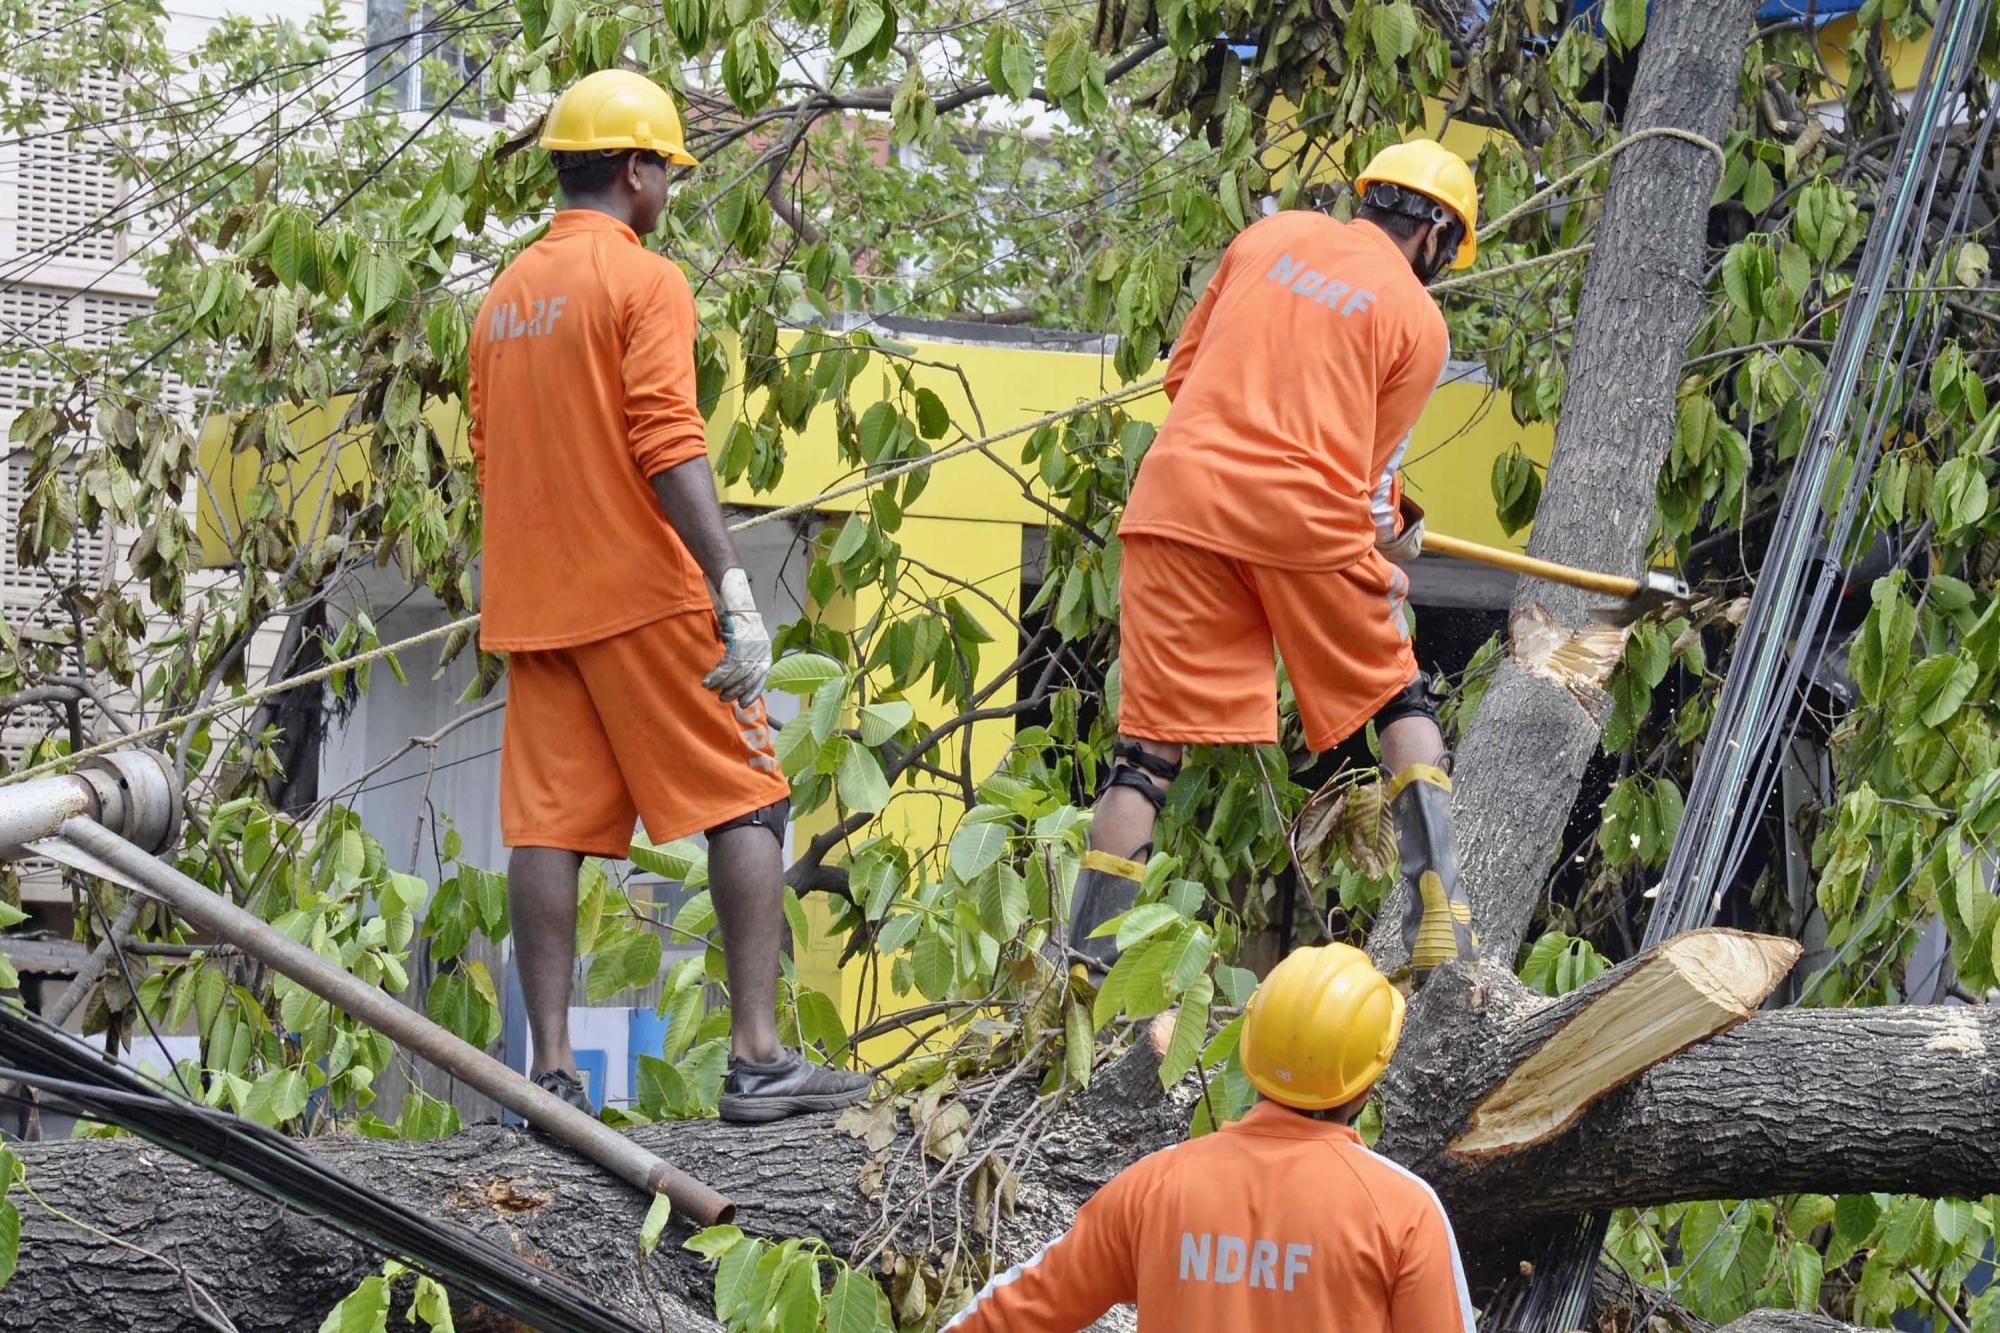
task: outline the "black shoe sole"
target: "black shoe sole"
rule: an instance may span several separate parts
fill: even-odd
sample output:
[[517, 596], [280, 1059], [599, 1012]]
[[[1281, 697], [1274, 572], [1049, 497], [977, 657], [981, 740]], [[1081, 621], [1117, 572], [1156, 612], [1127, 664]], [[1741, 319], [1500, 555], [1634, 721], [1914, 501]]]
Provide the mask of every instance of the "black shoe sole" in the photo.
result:
[[838, 1110], [865, 1100], [871, 1089], [864, 1087], [851, 1092], [824, 1094], [777, 1096], [750, 1096], [726, 1093], [719, 1100], [718, 1113], [720, 1120], [732, 1123], [769, 1123], [797, 1115]]

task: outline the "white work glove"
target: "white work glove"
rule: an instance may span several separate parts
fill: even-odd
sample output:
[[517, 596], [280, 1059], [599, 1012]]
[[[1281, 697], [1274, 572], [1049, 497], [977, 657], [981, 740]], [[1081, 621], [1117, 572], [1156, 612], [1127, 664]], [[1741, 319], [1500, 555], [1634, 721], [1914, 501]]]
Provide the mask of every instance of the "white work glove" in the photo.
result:
[[1402, 529], [1392, 540], [1384, 541], [1378, 536], [1375, 548], [1392, 563], [1402, 564], [1414, 561], [1421, 554], [1424, 531], [1424, 510], [1405, 495], [1401, 500]]
[[714, 599], [725, 656], [703, 680], [703, 686], [715, 691], [725, 702], [747, 702], [760, 696], [772, 665], [772, 644], [742, 568], [732, 568], [726, 572]]

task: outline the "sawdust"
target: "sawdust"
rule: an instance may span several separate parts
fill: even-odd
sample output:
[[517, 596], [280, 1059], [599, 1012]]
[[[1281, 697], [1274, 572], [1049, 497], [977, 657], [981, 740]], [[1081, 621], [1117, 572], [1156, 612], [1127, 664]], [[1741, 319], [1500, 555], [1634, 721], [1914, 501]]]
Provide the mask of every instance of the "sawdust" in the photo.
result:
[[1926, 1051], [1958, 1053], [1974, 1058], [1984, 1057], [1986, 1050], [1983, 1034], [1978, 1023], [1969, 1016], [1948, 1014], [1942, 1019], [1946, 1029], [1929, 1039], [1925, 1047]]

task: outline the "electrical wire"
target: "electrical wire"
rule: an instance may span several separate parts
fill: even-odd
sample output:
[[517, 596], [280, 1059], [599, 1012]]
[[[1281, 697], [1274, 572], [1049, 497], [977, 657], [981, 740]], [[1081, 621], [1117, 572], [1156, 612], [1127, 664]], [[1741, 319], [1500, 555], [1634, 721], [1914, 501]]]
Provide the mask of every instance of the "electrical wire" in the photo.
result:
[[0, 1004], [0, 1078], [38, 1090], [45, 1108], [119, 1127], [265, 1198], [320, 1221], [376, 1253], [404, 1261], [442, 1283], [450, 1291], [550, 1333], [647, 1333], [643, 1327], [561, 1274], [533, 1265], [477, 1233], [423, 1214], [353, 1180], [275, 1130], [172, 1094], [13, 1003]]

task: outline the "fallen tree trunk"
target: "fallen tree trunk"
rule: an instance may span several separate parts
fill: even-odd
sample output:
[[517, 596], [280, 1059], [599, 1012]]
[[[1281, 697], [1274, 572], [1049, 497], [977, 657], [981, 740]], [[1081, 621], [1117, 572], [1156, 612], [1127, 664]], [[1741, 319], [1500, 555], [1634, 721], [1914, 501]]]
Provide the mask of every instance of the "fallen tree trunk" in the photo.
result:
[[2000, 1014], [1984, 1006], [1909, 1006], [1860, 1010], [1784, 1010], [1761, 1013], [1595, 1099], [1565, 1132], [1506, 1153], [1464, 1152], [1461, 1141], [1487, 1091], [1504, 1081], [1492, 1056], [1550, 1004], [1501, 972], [1452, 966], [1441, 970], [1411, 1006], [1405, 1044], [1385, 1081], [1384, 1098], [1394, 1110], [1378, 1148], [1431, 1180], [1462, 1229], [1493, 1249], [1482, 1258], [1506, 1264], [1532, 1255], [1512, 1252], [1509, 1240], [1538, 1224], [1592, 1209], [1792, 1193], [1898, 1192], [1972, 1198], [2000, 1189]]
[[[380, 1262], [350, 1241], [143, 1142], [122, 1138], [19, 1145], [36, 1200], [19, 1197], [23, 1223], [19, 1272], [0, 1295], [0, 1329], [178, 1333], [199, 1328], [181, 1270], [246, 1333], [310, 1328]], [[524, 1129], [485, 1125], [437, 1142], [383, 1141], [342, 1134], [314, 1140], [311, 1149], [359, 1182], [448, 1222], [466, 1226], [572, 1278], [642, 1320], [674, 1331], [713, 1329], [708, 1266], [679, 1246], [691, 1230], [677, 1217], [652, 1258], [641, 1264], [635, 1246], [648, 1201], [573, 1154]], [[975, 1195], [921, 1148], [926, 1137], [907, 1126], [880, 1157], [829, 1115], [764, 1126], [731, 1126], [712, 1120], [644, 1127], [634, 1137], [700, 1172], [739, 1204], [737, 1223], [754, 1235], [823, 1237], [839, 1255], [855, 1254], [890, 1230], [890, 1254], [929, 1252], [928, 1281], [956, 1237], [978, 1241]], [[1156, 1057], [1142, 1044], [1056, 1113], [1037, 1123], [1032, 1092], [1002, 1089], [961, 1167], [972, 1178], [986, 1151], [1012, 1151], [1023, 1123], [1033, 1126], [1035, 1158], [1021, 1173], [1000, 1251], [1011, 1262], [1066, 1228], [1077, 1207], [1123, 1166], [1184, 1136], [1196, 1088], [1190, 1080], [1169, 1097], [1159, 1089]], [[929, 1193], [925, 1215], [884, 1226]], [[512, 1327], [475, 1318], [458, 1320], [460, 1330]], [[864, 1174], [882, 1180], [880, 1198], [863, 1194]], [[963, 1249], [968, 1270], [977, 1245]]]
[[[1973, 1196], [2000, 1189], [2000, 1016], [1969, 1008], [1751, 1013], [1789, 964], [1791, 943], [1715, 930], [1681, 938], [1553, 1002], [1494, 969], [1444, 968], [1413, 1004], [1405, 1046], [1383, 1087], [1388, 1125], [1379, 1149], [1428, 1176], [1446, 1200], [1476, 1274], [1519, 1263], [1526, 1229], [1576, 1210], [1793, 1191], [1897, 1190]], [[739, 1202], [738, 1223], [755, 1235], [823, 1237], [843, 1257], [891, 1260], [899, 1292], [922, 1281], [927, 1305], [951, 1282], [976, 1283], [989, 1257], [1012, 1263], [1066, 1228], [1080, 1203], [1133, 1160], [1182, 1139], [1201, 1086], [1193, 1077], [1162, 1092], [1154, 1047], [1142, 1040], [1061, 1107], [1034, 1095], [1030, 1077], [973, 1086], [915, 1126], [894, 1112], [873, 1123], [817, 1117], [759, 1128], [705, 1121], [646, 1127], [635, 1134]], [[151, 1333], [196, 1328], [178, 1263], [246, 1332], [311, 1327], [376, 1261], [324, 1229], [134, 1140], [88, 1140], [22, 1147], [34, 1195], [67, 1218], [24, 1199], [21, 1272], [0, 1296], [0, 1328], [112, 1328]], [[486, 1125], [435, 1143], [326, 1137], [312, 1147], [359, 1181], [439, 1218], [479, 1230], [648, 1320], [677, 1328], [709, 1328], [707, 1266], [678, 1246], [688, 1233], [678, 1222], [644, 1265], [634, 1249], [646, 1201], [585, 1163], [525, 1131]], [[1454, 1146], [1477, 1116], [1487, 1137], [1470, 1154]], [[1558, 1054], [1560, 1098], [1540, 1074]], [[1007, 1196], [997, 1247], [985, 1230]], [[1688, 1048], [1643, 1073], [1632, 1066]]]

